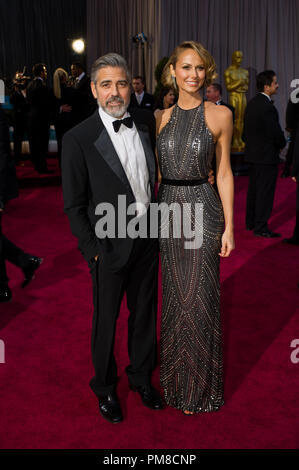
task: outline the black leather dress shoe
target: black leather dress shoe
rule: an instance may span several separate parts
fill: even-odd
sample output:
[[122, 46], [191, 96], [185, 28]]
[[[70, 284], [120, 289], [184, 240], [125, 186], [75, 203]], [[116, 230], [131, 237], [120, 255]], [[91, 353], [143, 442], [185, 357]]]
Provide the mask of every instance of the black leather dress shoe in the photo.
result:
[[299, 245], [299, 239], [292, 237], [290, 238], [286, 238], [282, 240], [285, 243], [295, 245]]
[[8, 302], [10, 301], [12, 297], [12, 293], [8, 285], [4, 286], [1, 286], [0, 289], [0, 302]]
[[22, 268], [22, 270], [24, 274], [24, 280], [22, 284], [22, 288], [26, 287], [29, 283], [35, 277], [34, 274], [41, 264], [42, 264], [43, 260], [42, 258], [35, 257], [31, 257], [28, 261], [26, 267]]
[[155, 410], [159, 410], [163, 409], [163, 404], [162, 399], [159, 393], [152, 385], [144, 386], [135, 386], [131, 384], [130, 385], [130, 389], [133, 391], [138, 392], [141, 398], [144, 405], [151, 409]]
[[273, 238], [281, 237], [282, 236], [278, 233], [274, 232], [267, 230], [269, 231], [261, 232], [254, 232], [254, 235], [258, 237]]
[[108, 421], [113, 424], [121, 422], [123, 419], [121, 408], [118, 399], [117, 395], [114, 393], [108, 395], [103, 397], [99, 397], [99, 409], [102, 416]]

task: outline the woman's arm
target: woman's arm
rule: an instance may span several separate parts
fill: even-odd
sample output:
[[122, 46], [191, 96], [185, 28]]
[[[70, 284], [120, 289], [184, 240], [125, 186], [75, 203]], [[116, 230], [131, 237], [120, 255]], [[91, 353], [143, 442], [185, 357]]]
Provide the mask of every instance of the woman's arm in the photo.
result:
[[[156, 141], [160, 131], [162, 120], [163, 110], [158, 110], [158, 108], [155, 112], [156, 124]], [[157, 150], [157, 148], [156, 146], [155, 152], [157, 168], [157, 174], [158, 184], [160, 184], [162, 180], [162, 177], [159, 166]]]
[[224, 212], [225, 226], [225, 230], [222, 237], [222, 244], [220, 256], [224, 257], [228, 257], [234, 248], [234, 237], [233, 233], [234, 229], [233, 215], [234, 195], [234, 184], [230, 161], [230, 152], [233, 128], [232, 114], [230, 110], [224, 106], [217, 109], [217, 117], [219, 128], [219, 133], [216, 144], [216, 175], [217, 185]]

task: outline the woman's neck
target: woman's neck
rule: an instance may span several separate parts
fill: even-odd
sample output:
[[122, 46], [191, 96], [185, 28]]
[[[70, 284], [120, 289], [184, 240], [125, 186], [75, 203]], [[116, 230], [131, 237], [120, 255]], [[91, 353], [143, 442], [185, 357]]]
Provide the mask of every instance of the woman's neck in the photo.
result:
[[191, 109], [196, 107], [200, 105], [202, 101], [202, 97], [200, 92], [194, 93], [196, 94], [191, 94], [184, 91], [180, 91], [179, 94], [178, 102], [178, 106], [183, 109]]

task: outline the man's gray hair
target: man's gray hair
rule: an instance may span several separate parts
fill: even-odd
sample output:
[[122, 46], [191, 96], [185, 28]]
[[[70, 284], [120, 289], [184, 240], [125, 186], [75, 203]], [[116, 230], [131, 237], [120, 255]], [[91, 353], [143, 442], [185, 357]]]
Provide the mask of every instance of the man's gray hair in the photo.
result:
[[100, 57], [93, 63], [91, 71], [91, 81], [95, 83], [96, 83], [97, 79], [97, 74], [100, 69], [107, 67], [119, 67], [125, 70], [128, 81], [130, 81], [130, 74], [126, 60], [120, 55], [116, 53], [109, 53]]

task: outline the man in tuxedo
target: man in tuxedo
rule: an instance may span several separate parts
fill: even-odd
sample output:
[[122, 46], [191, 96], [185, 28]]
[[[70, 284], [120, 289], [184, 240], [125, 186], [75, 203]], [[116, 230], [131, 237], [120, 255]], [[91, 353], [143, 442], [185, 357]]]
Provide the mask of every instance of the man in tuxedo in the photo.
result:
[[3, 110], [0, 105], [0, 303], [10, 301], [12, 297], [12, 293], [9, 287], [6, 266], [6, 259], [23, 270], [24, 280], [21, 287], [25, 287], [34, 277], [35, 272], [42, 262], [42, 259], [24, 252], [23, 250], [15, 245], [2, 234], [2, 216], [7, 202], [12, 199], [18, 197], [18, 188], [14, 163], [10, 153], [9, 130], [5, 115]]
[[154, 109], [155, 100], [153, 96], [145, 91], [145, 82], [143, 76], [135, 76], [132, 81], [132, 86], [134, 91], [131, 95], [131, 97], [129, 109], [136, 108], [140, 108], [147, 109], [153, 111]]
[[13, 124], [14, 130], [13, 134], [14, 144], [14, 155], [15, 163], [17, 163], [21, 160], [22, 154], [22, 143], [25, 137], [27, 131], [28, 111], [28, 105], [26, 93], [27, 83], [28, 85], [27, 78], [21, 72], [17, 72], [15, 77], [14, 84], [14, 89], [10, 97], [10, 102], [13, 106], [14, 110], [14, 120]]
[[291, 173], [291, 168], [294, 155], [294, 149], [297, 129], [299, 122], [299, 103], [293, 103], [291, 99], [290, 99], [287, 106], [286, 113], [286, 129], [290, 134], [290, 142], [289, 144], [285, 162], [283, 171], [281, 175], [282, 178], [289, 177]]
[[81, 122], [90, 116], [97, 108], [97, 104], [92, 94], [90, 84], [90, 77], [86, 73], [84, 67], [78, 62], [76, 62], [71, 65], [71, 73], [74, 80], [74, 86], [75, 91], [74, 98], [74, 104], [72, 112], [73, 112], [75, 123], [77, 124]]
[[296, 220], [294, 229], [292, 237], [283, 239], [284, 243], [295, 245], [299, 245], [299, 123], [296, 129], [294, 133], [293, 131], [294, 142], [293, 159], [291, 172], [292, 180], [297, 183], [296, 186]]
[[[148, 131], [152, 127], [154, 118], [152, 114], [138, 109], [129, 114], [127, 110], [130, 100], [130, 83], [126, 61], [116, 53], [110, 53], [97, 59], [92, 68], [91, 82], [92, 92], [98, 103], [98, 108], [93, 115], [66, 133], [63, 140], [62, 163], [62, 178], [65, 210], [68, 215], [72, 232], [78, 239], [78, 246], [89, 266], [93, 283], [94, 313], [92, 331], [92, 356], [95, 373], [90, 385], [98, 400], [101, 415], [110, 422], [117, 423], [123, 420], [120, 404], [116, 393], [117, 379], [117, 367], [113, 351], [116, 323], [122, 299], [125, 292], [130, 313], [128, 324], [128, 350], [130, 362], [126, 369], [131, 389], [138, 392], [144, 405], [154, 410], [163, 409], [161, 397], [151, 384], [151, 375], [156, 363], [156, 328], [158, 249], [158, 241], [149, 237], [132, 239], [127, 233], [119, 234], [119, 217], [125, 217], [126, 225], [132, 218], [127, 211], [130, 204], [136, 203], [141, 206], [138, 216], [140, 222], [148, 217], [148, 206], [154, 200], [155, 162], [151, 140]], [[95, 212], [97, 205], [107, 203], [116, 210], [115, 235], [105, 236], [104, 230], [94, 233], [102, 219]], [[120, 202], [120, 195], [126, 202]]]
[[227, 103], [222, 100], [222, 86], [218, 83], [214, 83], [212, 84], [206, 88], [206, 96], [207, 100], [213, 102], [217, 105], [223, 105], [227, 107], [232, 111], [233, 117], [233, 122], [234, 120], [234, 111], [235, 111], [234, 107]]
[[51, 108], [50, 103], [50, 93], [46, 85], [47, 73], [46, 65], [40, 63], [33, 66], [33, 71], [34, 79], [29, 84], [27, 90], [27, 99], [29, 107], [28, 118], [28, 136], [30, 148], [31, 158], [36, 171], [41, 174], [48, 174], [53, 172], [49, 170], [48, 171], [46, 158], [48, 154], [49, 131], [50, 123], [50, 112]]
[[258, 93], [248, 104], [245, 112], [244, 123], [245, 153], [245, 159], [249, 164], [249, 181], [247, 197], [246, 218], [246, 228], [253, 231], [256, 236], [271, 238], [280, 236], [280, 234], [271, 231], [268, 226], [268, 220], [271, 215], [273, 204], [278, 171], [279, 157], [279, 152], [286, 144], [284, 134], [280, 126], [278, 113], [270, 97], [277, 92], [279, 86], [275, 72], [271, 70], [267, 70], [257, 74], [257, 87]]

